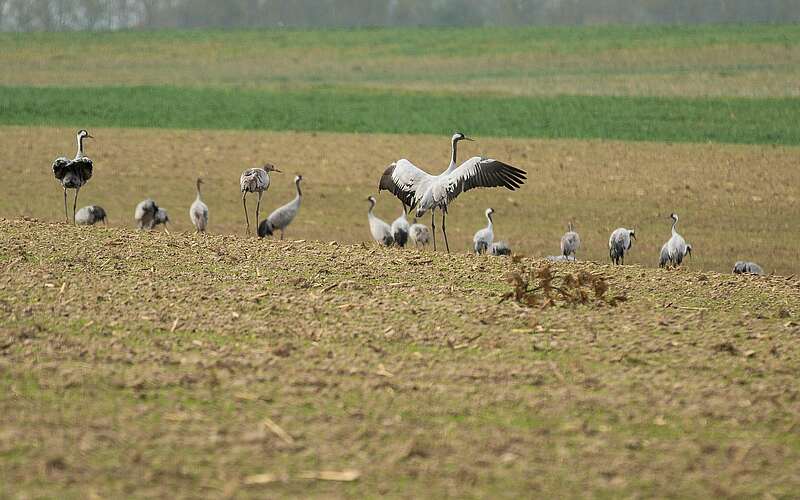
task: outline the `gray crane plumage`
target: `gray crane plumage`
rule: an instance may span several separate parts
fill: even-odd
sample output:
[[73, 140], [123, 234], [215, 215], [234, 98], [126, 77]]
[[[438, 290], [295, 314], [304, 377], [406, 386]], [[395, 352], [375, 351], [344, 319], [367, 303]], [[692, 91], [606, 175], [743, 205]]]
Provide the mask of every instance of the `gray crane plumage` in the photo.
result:
[[757, 264], [753, 262], [745, 261], [737, 261], [734, 266], [732, 272], [735, 274], [742, 274], [763, 275], [765, 274], [762, 268]]
[[459, 166], [456, 163], [458, 142], [462, 140], [471, 140], [459, 132], [451, 137], [451, 157], [450, 164], [444, 172], [438, 175], [431, 175], [417, 167], [407, 159], [402, 159], [389, 165], [385, 170], [379, 182], [379, 190], [388, 190], [412, 209], [416, 207], [416, 216], [421, 217], [426, 211], [431, 210], [431, 230], [433, 234], [434, 250], [436, 249], [435, 228], [435, 209], [442, 211], [442, 232], [448, 253], [449, 247], [446, 231], [446, 218], [448, 205], [462, 193], [478, 187], [504, 187], [513, 191], [520, 187], [526, 179], [527, 172], [492, 158], [472, 157]]
[[282, 172], [273, 165], [268, 163], [261, 167], [251, 168], [244, 171], [240, 177], [240, 189], [242, 193], [242, 199], [244, 211], [246, 219], [246, 234], [250, 234], [250, 229], [249, 218], [246, 207], [246, 199], [247, 193], [258, 193], [258, 200], [256, 210], [256, 222], [258, 225], [261, 200], [264, 192], [268, 190], [271, 182], [269, 172]]
[[512, 253], [511, 249], [507, 242], [503, 241], [499, 241], [501, 242], [496, 242], [492, 243], [490, 250], [491, 255], [496, 256], [504, 256], [511, 255]]
[[190, 219], [197, 232], [204, 233], [207, 229], [209, 218], [209, 211], [207, 205], [201, 200], [201, 185], [203, 182], [201, 178], [196, 179], [196, 198], [190, 207], [189, 212]]
[[409, 237], [410, 226], [406, 218], [406, 212], [405, 205], [403, 205], [400, 216], [392, 222], [391, 229], [394, 242], [398, 247], [405, 247], [408, 241]]
[[409, 237], [410, 241], [414, 243], [417, 247], [421, 246], [425, 246], [430, 243], [431, 233], [427, 226], [418, 222], [415, 217], [409, 229]]
[[296, 195], [293, 200], [273, 211], [266, 219], [267, 225], [263, 222], [259, 224], [258, 233], [260, 237], [270, 235], [276, 230], [280, 230], [281, 234], [280, 239], [284, 239], [284, 231], [292, 222], [298, 214], [302, 200], [302, 193], [300, 185], [302, 179], [302, 175], [297, 175], [294, 180], [296, 188]]
[[65, 157], [59, 157], [52, 163], [52, 168], [54, 176], [60, 183], [64, 191], [64, 202], [65, 218], [68, 223], [69, 221], [67, 206], [67, 189], [75, 189], [75, 194], [73, 204], [73, 222], [75, 221], [76, 213], [77, 201], [80, 188], [86, 184], [91, 178], [93, 173], [93, 161], [84, 155], [83, 145], [83, 141], [88, 138], [93, 138], [87, 131], [82, 129], [77, 134], [77, 153], [74, 159], [70, 160]]
[[151, 230], [159, 224], [163, 224], [165, 227], [165, 231], [169, 232], [166, 225], [169, 221], [168, 215], [165, 209], [158, 207], [154, 200], [150, 199], [145, 199], [136, 206], [134, 217], [139, 229], [147, 230]]
[[371, 196], [366, 199], [370, 202], [370, 207], [368, 213], [368, 220], [371, 234], [373, 239], [378, 243], [384, 246], [391, 246], [394, 242], [390, 225], [385, 222], [373, 214], [373, 210], [376, 204], [376, 199]]
[[572, 221], [568, 225], [568, 231], [562, 236], [560, 244], [562, 255], [566, 257], [571, 256], [575, 259], [577, 250], [580, 249], [581, 241], [578, 233], [574, 231], [574, 227]]
[[473, 249], [476, 255], [484, 254], [489, 251], [494, 241], [493, 224], [493, 220], [492, 215], [494, 212], [493, 208], [487, 208], [485, 212], [485, 216], [488, 222], [487, 227], [481, 229], [474, 234], [473, 241]]
[[609, 240], [609, 256], [613, 263], [619, 265], [624, 265], [624, 260], [626, 253], [632, 248], [632, 241], [636, 239], [635, 230], [620, 227], [613, 231]]
[[93, 225], [101, 221], [107, 225], [107, 215], [105, 211], [101, 206], [91, 205], [82, 208], [78, 210], [75, 216], [75, 222], [79, 225]]
[[686, 243], [685, 239], [677, 232], [676, 227], [678, 220], [678, 216], [675, 212], [669, 216], [673, 220], [671, 231], [671, 237], [662, 247], [660, 254], [659, 263], [660, 268], [669, 266], [676, 267], [680, 266], [687, 255], [691, 255], [692, 251], [692, 247]]

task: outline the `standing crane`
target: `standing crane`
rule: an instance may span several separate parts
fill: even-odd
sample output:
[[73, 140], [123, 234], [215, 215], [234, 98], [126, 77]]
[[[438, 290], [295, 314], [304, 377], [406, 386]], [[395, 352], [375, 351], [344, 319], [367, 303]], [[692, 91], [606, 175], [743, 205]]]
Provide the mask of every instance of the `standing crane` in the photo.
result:
[[404, 204], [401, 213], [401, 214], [391, 225], [391, 229], [394, 243], [400, 247], [405, 247], [409, 237], [410, 226], [406, 218], [406, 210]]
[[207, 205], [201, 200], [201, 184], [203, 184], [203, 180], [199, 177], [196, 181], [196, 198], [190, 207], [189, 212], [190, 220], [195, 227], [197, 232], [204, 233], [207, 229], [209, 217], [209, 211]]
[[271, 213], [268, 218], [261, 222], [258, 227], [258, 233], [259, 237], [264, 237], [272, 234], [274, 230], [278, 229], [281, 233], [280, 239], [284, 239], [284, 231], [297, 215], [301, 206], [302, 196], [302, 192], [300, 186], [302, 179], [302, 175], [297, 175], [294, 180], [296, 188], [296, 195], [294, 199], [288, 203], [278, 208]]
[[612, 232], [609, 241], [609, 255], [613, 264], [624, 265], [625, 254], [629, 251], [632, 245], [632, 240], [636, 240], [635, 231], [634, 229], [618, 228]]
[[267, 163], [262, 167], [253, 168], [245, 170], [241, 175], [240, 180], [240, 189], [243, 194], [242, 199], [247, 227], [246, 234], [250, 234], [250, 229], [249, 218], [246, 207], [246, 197], [247, 193], [258, 193], [258, 200], [256, 210], [256, 222], [258, 225], [261, 199], [264, 192], [267, 191], [270, 185], [270, 179], [269, 172], [282, 172], [271, 164]]
[[673, 213], [669, 216], [673, 220], [671, 231], [671, 238], [662, 246], [659, 263], [660, 267], [665, 267], [669, 264], [675, 267], [680, 266], [684, 258], [692, 253], [692, 247], [686, 243], [685, 239], [676, 231], [676, 225], [679, 219], [677, 213]]
[[390, 226], [385, 222], [373, 214], [373, 210], [376, 204], [376, 200], [372, 195], [366, 199], [371, 204], [368, 213], [368, 219], [371, 235], [375, 241], [384, 246], [391, 246], [394, 242]]
[[492, 246], [494, 238], [493, 227], [493, 222], [492, 215], [494, 212], [493, 208], [487, 208], [485, 212], [485, 216], [488, 222], [487, 227], [476, 232], [473, 238], [473, 248], [476, 255], [479, 255], [487, 252]]
[[444, 172], [438, 175], [431, 175], [417, 167], [407, 159], [402, 159], [389, 165], [385, 170], [379, 182], [379, 190], [388, 190], [397, 197], [406, 205], [416, 209], [416, 217], [422, 217], [429, 209], [431, 213], [431, 228], [434, 233], [434, 251], [436, 247], [434, 215], [437, 208], [442, 211], [442, 232], [448, 254], [449, 246], [446, 233], [446, 218], [448, 205], [463, 192], [480, 187], [505, 187], [512, 191], [520, 187], [526, 181], [526, 172], [498, 160], [479, 157], [472, 157], [457, 167], [457, 143], [462, 140], [473, 140], [458, 132], [451, 137], [451, 157], [450, 164]]
[[77, 201], [80, 188], [87, 183], [92, 176], [93, 170], [93, 161], [84, 155], [83, 141], [88, 138], [94, 138], [84, 129], [78, 131], [77, 136], [77, 154], [73, 160], [63, 157], [57, 158], [52, 165], [54, 177], [59, 181], [64, 191], [64, 206], [66, 222], [69, 223], [67, 207], [67, 189], [75, 189], [75, 193], [73, 205], [73, 221], [75, 221]]
[[562, 236], [560, 245], [562, 254], [566, 259], [571, 255], [574, 261], [576, 258], [576, 253], [582, 244], [578, 233], [574, 231], [574, 227], [572, 221], [568, 225], [568, 231]]

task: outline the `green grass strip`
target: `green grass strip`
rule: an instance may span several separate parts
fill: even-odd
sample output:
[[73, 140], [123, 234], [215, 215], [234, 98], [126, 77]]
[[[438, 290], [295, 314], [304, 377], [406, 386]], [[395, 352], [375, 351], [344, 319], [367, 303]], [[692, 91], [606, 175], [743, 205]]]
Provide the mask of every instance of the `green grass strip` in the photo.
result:
[[227, 89], [195, 89], [163, 87], [37, 88], [31, 87], [0, 87], [0, 124], [93, 127], [142, 127], [188, 129], [248, 129], [376, 133], [449, 134], [456, 129], [478, 136], [594, 139], [645, 141], [706, 142], [800, 145], [800, 128], [795, 125], [800, 112], [800, 98], [686, 98], [569, 96], [547, 97], [501, 97], [414, 93], [360, 92], [341, 90], [273, 91]]

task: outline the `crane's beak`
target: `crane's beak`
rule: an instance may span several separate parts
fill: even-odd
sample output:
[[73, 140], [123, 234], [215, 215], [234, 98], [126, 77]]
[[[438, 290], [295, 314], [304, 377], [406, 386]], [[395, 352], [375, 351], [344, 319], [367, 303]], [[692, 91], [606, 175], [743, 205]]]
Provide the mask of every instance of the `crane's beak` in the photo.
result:
[[167, 226], [167, 224], [165, 221], [164, 226], [165, 231], [168, 235], [172, 235], [171, 234]]
[[631, 233], [631, 237], [635, 240], [636, 240], [636, 236], [635, 233]]
[[282, 173], [282, 171], [276, 168], [274, 170], [275, 172]]
[[475, 140], [469, 137], [464, 137], [464, 140], [472, 142], [475, 142]]

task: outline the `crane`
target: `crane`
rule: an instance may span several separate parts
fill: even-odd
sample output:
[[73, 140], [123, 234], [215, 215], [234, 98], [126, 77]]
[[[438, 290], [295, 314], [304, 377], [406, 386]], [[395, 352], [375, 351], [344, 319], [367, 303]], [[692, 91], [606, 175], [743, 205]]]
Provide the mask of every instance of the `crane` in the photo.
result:
[[271, 213], [266, 220], [261, 222], [258, 227], [258, 233], [259, 237], [263, 237], [267, 235], [271, 235], [276, 229], [281, 231], [281, 241], [284, 236], [284, 231], [289, 224], [294, 220], [298, 213], [302, 202], [302, 192], [300, 186], [302, 179], [302, 175], [297, 175], [294, 179], [296, 190], [296, 195], [294, 199], [288, 203], [278, 208]]
[[139, 203], [136, 207], [134, 216], [139, 229], [152, 230], [157, 224], [164, 224], [165, 230], [168, 234], [167, 223], [170, 221], [168, 215], [165, 209], [158, 207], [154, 200], [150, 199], [146, 199]]
[[572, 256], [574, 261], [576, 258], [576, 253], [582, 244], [578, 233], [574, 231], [574, 226], [572, 222], [569, 222], [566, 233], [562, 236], [560, 244], [561, 248], [561, 252], [564, 257]]
[[446, 217], [449, 204], [462, 193], [478, 187], [504, 187], [512, 191], [518, 189], [526, 180], [526, 172], [495, 159], [474, 156], [457, 166], [456, 162], [458, 141], [471, 139], [458, 132], [451, 137], [451, 158], [449, 167], [439, 175], [432, 175], [422, 170], [406, 159], [399, 160], [389, 165], [383, 173], [379, 182], [379, 190], [387, 190], [396, 196], [406, 205], [416, 209], [416, 217], [422, 217], [429, 209], [431, 213], [431, 229], [434, 233], [434, 250], [436, 249], [435, 230], [435, 209], [442, 211], [442, 232], [448, 254], [449, 246], [446, 231]]
[[410, 226], [406, 218], [406, 209], [404, 204], [400, 215], [391, 225], [391, 229], [394, 243], [400, 247], [405, 247], [409, 237]]
[[250, 234], [250, 229], [249, 218], [246, 207], [246, 199], [247, 193], [258, 193], [258, 200], [256, 210], [256, 223], [258, 223], [259, 217], [261, 199], [264, 192], [267, 191], [270, 185], [270, 179], [269, 172], [282, 172], [269, 163], [266, 163], [263, 167], [251, 168], [246, 170], [241, 174], [240, 181], [240, 189], [243, 194], [242, 199], [247, 226], [246, 230], [246, 234]]
[[84, 155], [83, 141], [88, 138], [93, 138], [86, 130], [82, 129], [77, 132], [77, 152], [75, 157], [72, 161], [65, 157], [59, 157], [52, 163], [52, 168], [54, 176], [60, 183], [64, 191], [64, 209], [66, 222], [69, 223], [67, 207], [67, 189], [75, 189], [75, 194], [73, 204], [73, 221], [75, 221], [77, 201], [80, 188], [83, 186], [91, 179], [93, 171], [93, 161]]
[[190, 220], [195, 227], [197, 232], [203, 233], [207, 229], [209, 217], [209, 211], [207, 205], [201, 200], [201, 184], [203, 184], [203, 180], [199, 177], [196, 181], [196, 198], [190, 207], [189, 212]]
[[89, 205], [78, 210], [75, 216], [75, 223], [79, 225], [93, 225], [101, 221], [107, 226], [107, 215], [105, 211], [102, 207], [95, 205]]
[[368, 219], [371, 235], [375, 241], [384, 246], [391, 246], [394, 242], [390, 226], [385, 222], [373, 214], [373, 210], [376, 204], [376, 200], [372, 195], [366, 199], [371, 204], [368, 213]]
[[636, 239], [635, 230], [623, 228], [621, 227], [614, 230], [609, 239], [609, 255], [612, 261], [612, 263], [620, 265], [624, 264], [625, 254], [631, 249], [632, 241]]
[[493, 222], [492, 215], [494, 212], [494, 208], [487, 208], [485, 212], [485, 216], [488, 222], [488, 226], [476, 232], [473, 238], [473, 248], [476, 255], [479, 255], [487, 252], [492, 246], [494, 238], [493, 227]]

